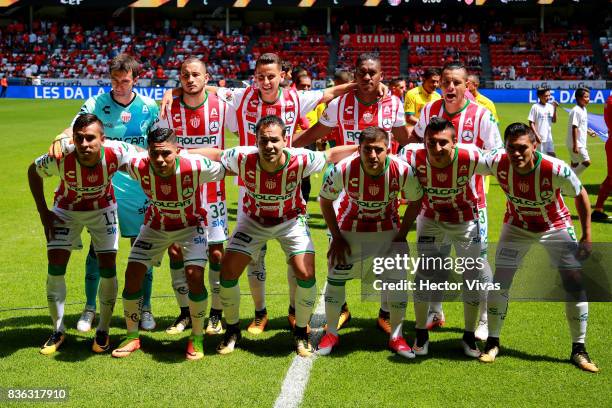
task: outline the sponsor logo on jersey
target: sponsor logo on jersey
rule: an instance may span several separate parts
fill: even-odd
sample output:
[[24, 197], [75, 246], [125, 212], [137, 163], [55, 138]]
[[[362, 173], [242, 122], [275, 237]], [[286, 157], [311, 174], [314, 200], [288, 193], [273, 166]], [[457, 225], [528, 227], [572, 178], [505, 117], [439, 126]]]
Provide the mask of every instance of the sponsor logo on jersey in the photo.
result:
[[191, 197], [193, 195], [194, 191], [194, 189], [190, 188], [185, 188], [183, 191], [183, 196], [187, 198]]
[[472, 141], [474, 137], [474, 133], [472, 131], [468, 130], [464, 130], [462, 133], [461, 140], [464, 141], [468, 142]]
[[375, 196], [379, 193], [380, 189], [381, 188], [377, 185], [370, 185], [368, 188], [369, 193], [373, 196]]
[[65, 172], [66, 176], [66, 178], [76, 178], [76, 172], [72, 170]]
[[209, 130], [214, 133], [218, 132], [220, 127], [220, 126], [218, 121], [211, 121], [209, 125]]
[[216, 108], [212, 108], [211, 112], [210, 113], [210, 119], [217, 118], [219, 116], [218, 112]]
[[295, 112], [291, 111], [289, 111], [285, 113], [285, 122], [288, 123], [293, 123], [293, 122], [295, 118]]
[[507, 172], [505, 171], [499, 171], [498, 174], [497, 174], [500, 179], [505, 179], [503, 180], [507, 179]]
[[392, 127], [392, 122], [390, 118], [384, 118], [382, 122], [383, 129], [384, 128], [388, 128]]
[[[182, 201], [167, 201], [155, 200], [151, 200], [151, 204], [157, 207], [164, 209], [172, 209], [188, 207], [192, 204], [192, 199], [186, 199]], [[173, 215], [165, 214], [166, 217], [170, 217]], [[176, 216], [178, 219], [180, 216], [178, 213]]]
[[266, 188], [270, 189], [274, 189], [276, 186], [277, 185], [275, 181], [270, 179], [265, 182]]
[[291, 171], [288, 175], [287, 177], [288, 179], [292, 179], [296, 177], [296, 172], [293, 170], [291, 170]]
[[469, 127], [467, 126], [472, 127], [473, 127], [473, 122], [472, 118], [467, 118], [466, 122], [465, 120], [464, 126]]
[[547, 200], [554, 194], [552, 193], [554, 192], [547, 190], [540, 192], [540, 196], [543, 200]]
[[110, 107], [109, 105], [105, 105], [102, 109], [103, 113], [107, 115], [111, 114], [110, 113]]
[[252, 241], [252, 237], [242, 232], [239, 231], [234, 234], [234, 238], [238, 239], [244, 242], [249, 243]]
[[387, 106], [386, 105], [383, 109], [383, 114], [386, 115], [390, 115], [390, 111], [391, 112], [389, 107]]
[[286, 103], [286, 105], [288, 108], [292, 108], [294, 105], [294, 103], [290, 100], [289, 99]]
[[446, 196], [455, 195], [461, 192], [463, 188], [440, 188], [425, 186], [427, 187], [423, 187], [423, 189], [426, 193], [431, 194], [435, 196]]
[[149, 110], [147, 106], [145, 104], [142, 109], [142, 113], [144, 114], [148, 114], [149, 112]]
[[139, 248], [146, 250], [150, 250], [153, 246], [152, 244], [144, 241], [138, 240], [136, 240], [133, 245], [134, 247]]
[[540, 207], [551, 203], [553, 199], [552, 198], [552, 193], [549, 198], [544, 198], [540, 201], [530, 200], [519, 197], [514, 196], [507, 194], [508, 199], [513, 203], [517, 205], [529, 207]]
[[542, 181], [542, 186], [550, 186], [550, 180], [548, 178], [544, 178]]
[[164, 195], [169, 195], [172, 190], [172, 186], [168, 184], [162, 184], [160, 187], [160, 189]]
[[190, 185], [192, 182], [191, 176], [187, 175], [183, 178], [183, 185]]
[[466, 185], [468, 181], [468, 177], [466, 176], [460, 176], [457, 180], [457, 184], [461, 186]]
[[524, 182], [519, 182], [518, 186], [519, 190], [523, 193], [527, 193], [528, 192], [530, 188], [528, 183]]
[[446, 181], [448, 178], [447, 174], [443, 173], [438, 173], [436, 176], [437, 180], [442, 183]]
[[115, 171], [117, 167], [115, 163], [111, 163], [108, 168], [109, 170], [109, 172], [111, 172]]
[[93, 183], [97, 181], [98, 179], [98, 175], [96, 174], [91, 174], [87, 176], [87, 180], [91, 183]]
[[345, 109], [345, 114], [349, 116], [352, 116], [353, 114], [353, 106], [346, 106]]
[[374, 118], [372, 113], [370, 112], [365, 112], [362, 116], [363, 121], [366, 123], [370, 123], [372, 122]]
[[128, 111], [122, 111], [120, 115], [120, 120], [124, 123], [128, 123], [131, 119], [132, 116], [130, 112]]
[[193, 128], [197, 128], [200, 126], [201, 122], [201, 121], [199, 117], [200, 116], [194, 115], [190, 118], [189, 122], [190, 124]]
[[297, 186], [297, 182], [293, 181], [286, 183], [286, 189], [289, 193], [289, 191], [293, 191], [296, 187]]

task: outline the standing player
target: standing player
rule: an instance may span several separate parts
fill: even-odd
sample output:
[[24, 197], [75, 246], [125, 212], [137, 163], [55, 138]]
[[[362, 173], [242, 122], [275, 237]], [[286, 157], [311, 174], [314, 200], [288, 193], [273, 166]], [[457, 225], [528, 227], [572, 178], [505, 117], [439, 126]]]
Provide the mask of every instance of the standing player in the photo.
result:
[[131, 250], [125, 275], [125, 285], [123, 293], [124, 314], [127, 328], [127, 337], [112, 353], [113, 357], [126, 357], [140, 348], [138, 326], [142, 296], [142, 284], [144, 275], [151, 266], [159, 264], [164, 253], [169, 246], [175, 243], [181, 247], [189, 291], [188, 298], [192, 327], [192, 334], [188, 341], [186, 356], [187, 360], [197, 360], [203, 358], [203, 325], [206, 312], [208, 295], [204, 283], [204, 267], [206, 263], [207, 241], [205, 215], [203, 208], [201, 187], [206, 183], [223, 180], [226, 171], [220, 164], [198, 156], [190, 155], [178, 155], [178, 148], [174, 131], [166, 128], [152, 130], [147, 137], [148, 151], [134, 156], [127, 164], [127, 171], [132, 178], [138, 181], [151, 203], [147, 210], [144, 223]]
[[[513, 123], [506, 128], [504, 136], [506, 151], [500, 151], [488, 158], [490, 171], [498, 180], [500, 186], [507, 196], [506, 212], [497, 250], [494, 282], [498, 283], [502, 289], [489, 292], [489, 333], [484, 352], [480, 358], [482, 362], [493, 362], [500, 351], [500, 336], [503, 323], [507, 315], [510, 288], [514, 275], [532, 244], [541, 243], [546, 249], [553, 264], [557, 266], [566, 292], [566, 314], [572, 339], [571, 361], [584, 371], [599, 372], [598, 368], [590, 359], [585, 347], [588, 313], [588, 304], [582, 282], [582, 267], [576, 256], [577, 252], [588, 254], [591, 248], [590, 206], [587, 193], [574, 173], [563, 161], [536, 152], [537, 140], [535, 133], [529, 126], [521, 123]], [[573, 196], [581, 226], [582, 236], [578, 245], [570, 213], [563, 200], [562, 195]]]
[[604, 210], [604, 204], [612, 190], [612, 94], [608, 98], [604, 107], [604, 118], [608, 131], [608, 137], [605, 144], [605, 148], [607, 165], [607, 176], [601, 184], [596, 203], [591, 216], [592, 221], [607, 221], [608, 217]]
[[493, 115], [496, 121], [499, 122], [499, 118], [493, 101], [488, 98], [481, 93], [479, 91], [480, 80], [478, 75], [471, 74], [467, 76], [467, 81], [466, 85], [467, 87], [467, 92], [471, 93], [473, 97], [473, 101], [483, 106], [489, 110]]
[[406, 122], [410, 125], [415, 125], [418, 121], [422, 108], [428, 103], [441, 99], [440, 94], [435, 90], [438, 88], [440, 79], [440, 71], [436, 68], [429, 68], [424, 71], [421, 85], [410, 90], [406, 94], [404, 102], [404, 109], [406, 117]]
[[[339, 342], [338, 323], [345, 300], [345, 285], [348, 280], [361, 277], [358, 271], [360, 263], [365, 273], [370, 273], [374, 256], [382, 256], [390, 250], [394, 242], [406, 242], [406, 236], [421, 206], [422, 188], [413, 173], [412, 168], [395, 157], [388, 154], [389, 144], [388, 134], [384, 129], [372, 126], [361, 131], [359, 138], [359, 153], [343, 160], [337, 164], [328, 176], [320, 192], [321, 210], [332, 237], [329, 246], [328, 278], [325, 294], [325, 306], [327, 322], [327, 332], [318, 346], [319, 354], [328, 355]], [[389, 348], [405, 358], [414, 358], [414, 354], [401, 335], [406, 305], [405, 290], [402, 297], [385, 289], [390, 311]], [[397, 199], [402, 192], [410, 200], [400, 229]], [[406, 280], [406, 269], [398, 274], [385, 273], [382, 278], [387, 283]], [[339, 203], [337, 215], [333, 203], [338, 199]]]
[[[464, 329], [462, 344], [465, 355], [472, 357], [479, 357], [480, 353], [476, 344], [475, 332], [479, 311], [480, 296], [477, 290], [470, 290], [464, 281], [484, 281], [483, 277], [486, 273], [484, 260], [482, 256], [478, 208], [479, 198], [475, 178], [475, 174], [487, 174], [486, 161], [480, 150], [469, 144], [457, 144], [456, 130], [452, 122], [440, 117], [432, 117], [425, 130], [425, 145], [410, 144], [401, 151], [400, 158], [411, 165], [425, 192], [421, 211], [417, 219], [417, 238], [419, 254], [425, 254], [424, 261], [444, 258], [448, 256], [451, 243], [455, 248], [457, 257], [467, 261], [465, 271], [455, 271], [462, 274], [463, 281]], [[449, 271], [441, 267], [425, 267], [421, 266], [417, 272], [414, 304], [416, 324], [416, 342], [413, 348], [416, 355], [427, 355], [429, 340], [428, 314], [430, 293], [420, 288], [420, 283], [429, 279], [436, 281], [446, 281]]]
[[[48, 355], [54, 353], [64, 341], [64, 308], [66, 296], [65, 273], [72, 249], [82, 249], [80, 236], [84, 226], [88, 229], [100, 267], [101, 282], [99, 287], [100, 305], [100, 318], [92, 347], [93, 352], [101, 353], [109, 349], [109, 327], [117, 294], [116, 253], [118, 248], [117, 209], [111, 178], [116, 174], [119, 167], [127, 163], [130, 153], [135, 153], [135, 149], [123, 143], [108, 142], [104, 145], [103, 124], [94, 114], [83, 114], [76, 118], [72, 130], [75, 150], [58, 160], [47, 154], [40, 157], [28, 169], [29, 185], [43, 225], [47, 242], [48, 267], [47, 282], [47, 299], [53, 325], [53, 334], [40, 350], [41, 354]], [[43, 189], [43, 177], [60, 176], [61, 182], [55, 193], [53, 210], [48, 210]]]
[[[257, 59], [253, 86], [233, 89], [209, 87], [215, 93], [228, 104], [228, 128], [238, 131], [240, 146], [254, 146], [256, 138], [255, 131], [256, 124], [264, 116], [275, 115], [282, 119], [286, 126], [287, 146], [292, 147], [292, 139], [299, 118], [312, 110], [321, 102], [327, 102], [335, 97], [344, 94], [356, 85], [350, 84], [337, 86], [320, 91], [303, 91], [299, 92], [291, 88], [281, 89], [280, 84], [285, 78], [281, 60], [277, 54], [265, 53]], [[265, 280], [266, 272], [264, 263], [266, 250], [265, 246], [249, 265], [247, 273], [250, 287], [255, 307], [255, 316], [248, 328], [249, 333], [257, 335], [263, 332], [268, 322], [268, 318], [265, 300]], [[162, 115], [164, 112], [163, 107], [171, 100], [170, 93], [166, 93], [162, 102]], [[290, 285], [294, 280], [290, 266], [288, 266], [287, 274]], [[244, 189], [241, 185], [239, 197], [239, 205], [241, 205]], [[180, 95], [181, 90], [173, 90], [173, 94]], [[233, 124], [229, 120], [231, 116], [236, 118]], [[290, 307], [288, 319], [292, 320]], [[242, 213], [239, 208], [238, 214]]]
[[[446, 64], [442, 71], [441, 87], [443, 94], [442, 99], [429, 103], [422, 109], [419, 121], [413, 130], [418, 139], [423, 140], [424, 131], [433, 116], [443, 117], [454, 124], [458, 143], [474, 144], [479, 148], [487, 151], [496, 148], [501, 147], [502, 143], [497, 124], [493, 114], [482, 106], [465, 98], [467, 77], [467, 70], [462, 64], [456, 63]], [[486, 259], [486, 255], [488, 239], [488, 220], [486, 206], [486, 199], [483, 176], [476, 174], [476, 186], [479, 200], [478, 205], [478, 212], [481, 242], [483, 246], [482, 257]], [[428, 317], [428, 329], [444, 325], [445, 320], [442, 308], [441, 302], [434, 297], [430, 306], [430, 313]], [[486, 339], [487, 335], [486, 328], [487, 317], [486, 312], [486, 302], [481, 302], [480, 317], [476, 337], [480, 339]], [[486, 261], [486, 277], [491, 275], [490, 266]], [[482, 293], [485, 298], [486, 293]]]
[[[84, 113], [93, 113], [104, 123], [104, 133], [107, 140], [117, 140], [146, 148], [146, 135], [158, 115], [159, 110], [154, 100], [137, 94], [133, 89], [139, 75], [139, 64], [131, 55], [121, 54], [112, 59], [109, 67], [112, 87], [110, 92], [91, 97], [82, 106], [79, 113], [75, 118]], [[130, 238], [132, 242], [137, 235], [142, 224], [148, 201], [139, 185], [130, 179], [126, 173], [120, 171], [113, 180], [113, 184], [117, 200], [121, 236]], [[94, 320], [96, 307], [96, 294], [100, 277], [96, 256], [91, 245], [86, 263], [85, 286], [87, 299], [85, 308], [77, 324], [77, 329], [84, 332], [89, 331]], [[154, 330], [155, 321], [151, 312], [151, 299], [152, 272], [148, 271], [145, 277], [143, 311], [141, 318], [141, 327], [146, 330]], [[71, 129], [67, 129], [55, 139], [57, 140], [72, 137]], [[59, 143], [54, 143], [52, 147], [56, 150], [53, 154], [57, 158], [62, 157], [58, 151]]]
[[[320, 119], [318, 123], [294, 138], [294, 146], [305, 146], [325, 137], [334, 129], [338, 129], [337, 134], [336, 145], [358, 145], [360, 132], [367, 127], [374, 126], [384, 129], [388, 135], [393, 135], [396, 142], [400, 144], [406, 144], [409, 138], [401, 102], [395, 95], [388, 95], [379, 98], [378, 88], [383, 76], [379, 56], [365, 52], [357, 58], [355, 70], [356, 89], [330, 102]], [[386, 333], [390, 333], [391, 327], [389, 323], [389, 308], [382, 292], [381, 305], [377, 322], [378, 327]], [[350, 318], [347, 305], [343, 305], [342, 316], [339, 323], [341, 328]]]
[[529, 125], [538, 137], [539, 141], [538, 146], [538, 150], [550, 156], [555, 157], [554, 143], [552, 135], [552, 123], [556, 123], [557, 117], [557, 110], [558, 104], [555, 100], [550, 104], [551, 94], [550, 89], [542, 87], [537, 89], [538, 102], [532, 105], [531, 109], [528, 116]]
[[296, 323], [294, 331], [296, 352], [301, 356], [311, 356], [312, 350], [307, 331], [307, 326], [316, 297], [313, 243], [305, 217], [306, 207], [301, 195], [300, 182], [302, 178], [324, 169], [328, 161], [337, 161], [354, 152], [355, 148], [337, 147], [328, 152], [315, 152], [302, 149], [290, 149], [286, 147], [289, 138], [285, 133], [286, 126], [278, 116], [266, 116], [256, 124], [257, 146], [244, 146], [230, 149], [219, 154], [222, 164], [230, 171], [237, 174], [245, 187], [245, 192], [237, 224], [229, 241], [223, 261], [221, 275], [221, 298], [226, 318], [227, 326], [223, 341], [216, 350], [221, 354], [231, 353], [240, 339], [239, 316], [240, 292], [238, 280], [244, 269], [265, 243], [270, 239], [278, 239], [295, 274], [297, 282], [295, 297]]
[[590, 93], [588, 89], [580, 87], [576, 89], [575, 94], [576, 106], [573, 107], [569, 114], [567, 138], [566, 139], [566, 145], [569, 151], [570, 155], [571, 166], [578, 177], [591, 165], [587, 147], [588, 120], [587, 118], [588, 114], [586, 108], [590, 101]]
[[[183, 92], [181, 96], [174, 99], [169, 111], [155, 126], [174, 130], [177, 138], [177, 144], [181, 149], [207, 147], [224, 149], [224, 134], [227, 111], [226, 104], [213, 93], [207, 92], [205, 88], [209, 78], [205, 64], [197, 58], [189, 57], [181, 64], [180, 77]], [[203, 195], [202, 202], [207, 215], [208, 252], [210, 267], [208, 279], [212, 294], [212, 299], [206, 334], [218, 334], [222, 332], [222, 308], [219, 297], [219, 277], [223, 252], [223, 245], [228, 235], [228, 225], [225, 192], [225, 184], [222, 180], [205, 184], [201, 189]], [[187, 294], [187, 287], [182, 256], [178, 246], [173, 246], [169, 252], [173, 287], [182, 312], [166, 331], [170, 334], [178, 334], [190, 325], [190, 321]]]

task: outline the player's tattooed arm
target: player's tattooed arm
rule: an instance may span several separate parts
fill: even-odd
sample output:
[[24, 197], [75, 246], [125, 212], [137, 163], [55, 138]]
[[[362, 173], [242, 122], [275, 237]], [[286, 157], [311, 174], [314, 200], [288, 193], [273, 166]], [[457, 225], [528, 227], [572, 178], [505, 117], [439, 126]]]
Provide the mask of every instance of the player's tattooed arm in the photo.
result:
[[297, 134], [293, 136], [292, 143], [292, 147], [302, 147], [307, 146], [316, 142], [316, 141], [325, 137], [330, 133], [333, 128], [324, 125], [318, 122], [306, 130]]
[[333, 201], [322, 197], [320, 197], [320, 205], [321, 211], [331, 234], [332, 238], [329, 244], [329, 249], [327, 255], [329, 262], [333, 265], [340, 264], [342, 265], [347, 263], [347, 255], [351, 254], [350, 246], [349, 245], [342, 235], [338, 226], [335, 212], [333, 208]]
[[56, 214], [48, 209], [44, 193], [43, 179], [37, 172], [35, 163], [32, 163], [28, 169], [28, 180], [31, 193], [36, 205], [37, 210], [39, 214], [41, 222], [43, 226], [46, 239], [50, 240], [54, 239], [54, 221], [61, 221]]
[[580, 193], [574, 200], [581, 226], [582, 235], [580, 239], [580, 256], [586, 258], [591, 253], [592, 249], [591, 226], [590, 203], [588, 195], [584, 187], [582, 187]]
[[358, 145], [347, 145], [343, 146], [337, 146], [330, 149], [327, 153], [327, 162], [330, 163], [334, 163], [334, 164], [347, 157], [354, 153], [358, 150]]

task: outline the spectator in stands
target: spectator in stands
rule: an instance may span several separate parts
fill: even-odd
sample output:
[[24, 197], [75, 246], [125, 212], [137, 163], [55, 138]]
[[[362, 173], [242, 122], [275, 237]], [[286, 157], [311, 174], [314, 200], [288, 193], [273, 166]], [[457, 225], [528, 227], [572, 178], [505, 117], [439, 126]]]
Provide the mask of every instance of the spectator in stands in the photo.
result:
[[0, 94], [0, 98], [5, 98], [7, 93], [8, 87], [8, 80], [7, 75], [9, 75], [5, 72], [0, 80], [0, 85], [1, 89]]

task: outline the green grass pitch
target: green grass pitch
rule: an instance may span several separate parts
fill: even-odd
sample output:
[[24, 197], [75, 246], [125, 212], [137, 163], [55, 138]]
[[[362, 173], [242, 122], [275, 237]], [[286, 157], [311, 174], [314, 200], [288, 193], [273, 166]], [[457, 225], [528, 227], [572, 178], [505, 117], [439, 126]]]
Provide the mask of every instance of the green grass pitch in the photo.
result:
[[[114, 360], [108, 355], [94, 355], [90, 350], [93, 333], [81, 334], [74, 329], [84, 302], [83, 275], [85, 251], [74, 252], [67, 273], [68, 296], [66, 309], [67, 341], [53, 357], [39, 356], [38, 349], [51, 333], [45, 294], [46, 258], [42, 230], [27, 184], [26, 169], [35, 157], [45, 152], [51, 139], [69, 123], [81, 104], [77, 101], [5, 100], [0, 101], [0, 133], [3, 143], [0, 177], [3, 192], [0, 207], [3, 236], [0, 254], [0, 387], [60, 387], [69, 389], [68, 406], [157, 406], [202, 404], [206, 406], [271, 406], [277, 397], [286, 372], [295, 356], [285, 318], [288, 303], [284, 258], [277, 243], [269, 244], [268, 257], [267, 305], [271, 320], [268, 331], [256, 338], [245, 333], [239, 350], [228, 356], [217, 356], [214, 351], [220, 337], [205, 337], [205, 359], [194, 363], [183, 360], [187, 334], [174, 337], [163, 332], [178, 312], [170, 284], [167, 259], [155, 273], [152, 305], [158, 327], [153, 333], [142, 333], [142, 351], [125, 360]], [[332, 356], [315, 360], [302, 404], [306, 407], [341, 406], [519, 406], [532, 405], [563, 406], [611, 406], [609, 389], [612, 367], [611, 330], [605, 314], [612, 311], [611, 304], [591, 303], [587, 343], [589, 352], [603, 370], [597, 375], [585, 374], [568, 363], [570, 340], [562, 303], [512, 303], [503, 331], [502, 353], [494, 365], [484, 365], [463, 357], [459, 344], [463, 322], [461, 303], [445, 303], [447, 326], [431, 335], [430, 357], [408, 361], [392, 356], [386, 348], [386, 337], [375, 329], [376, 303], [361, 303], [359, 282], [347, 284], [347, 297], [354, 319], [342, 332], [340, 346]], [[593, 204], [605, 171], [604, 143], [598, 139], [588, 139], [593, 164], [582, 177]], [[316, 201], [310, 201], [311, 225], [317, 251], [318, 290], [322, 289], [326, 276], [324, 255], [327, 249], [325, 227]], [[489, 241], [496, 242], [501, 225], [505, 198], [494, 181], [489, 192]], [[528, 104], [498, 104], [502, 131], [510, 122], [527, 120]], [[569, 158], [564, 144], [568, 115], [559, 108], [559, 120], [554, 129], [556, 148], [561, 159]], [[244, 328], [254, 312], [245, 277], [242, 278], [241, 324]], [[116, 345], [124, 332], [121, 301], [119, 297], [112, 324], [111, 342]], [[127, 240], [122, 240], [118, 257], [120, 294], [129, 246]], [[612, 231], [611, 225], [593, 224], [593, 241], [607, 241]], [[228, 182], [228, 202], [231, 226], [236, 218], [236, 188]], [[409, 304], [404, 331], [410, 343], [414, 339], [414, 314]], [[57, 180], [46, 180], [46, 190], [50, 198]], [[314, 196], [322, 178], [312, 177]], [[588, 107], [590, 112], [601, 113], [601, 105]], [[607, 201], [607, 211], [612, 210], [612, 203]], [[575, 214], [572, 200], [567, 203]]]

